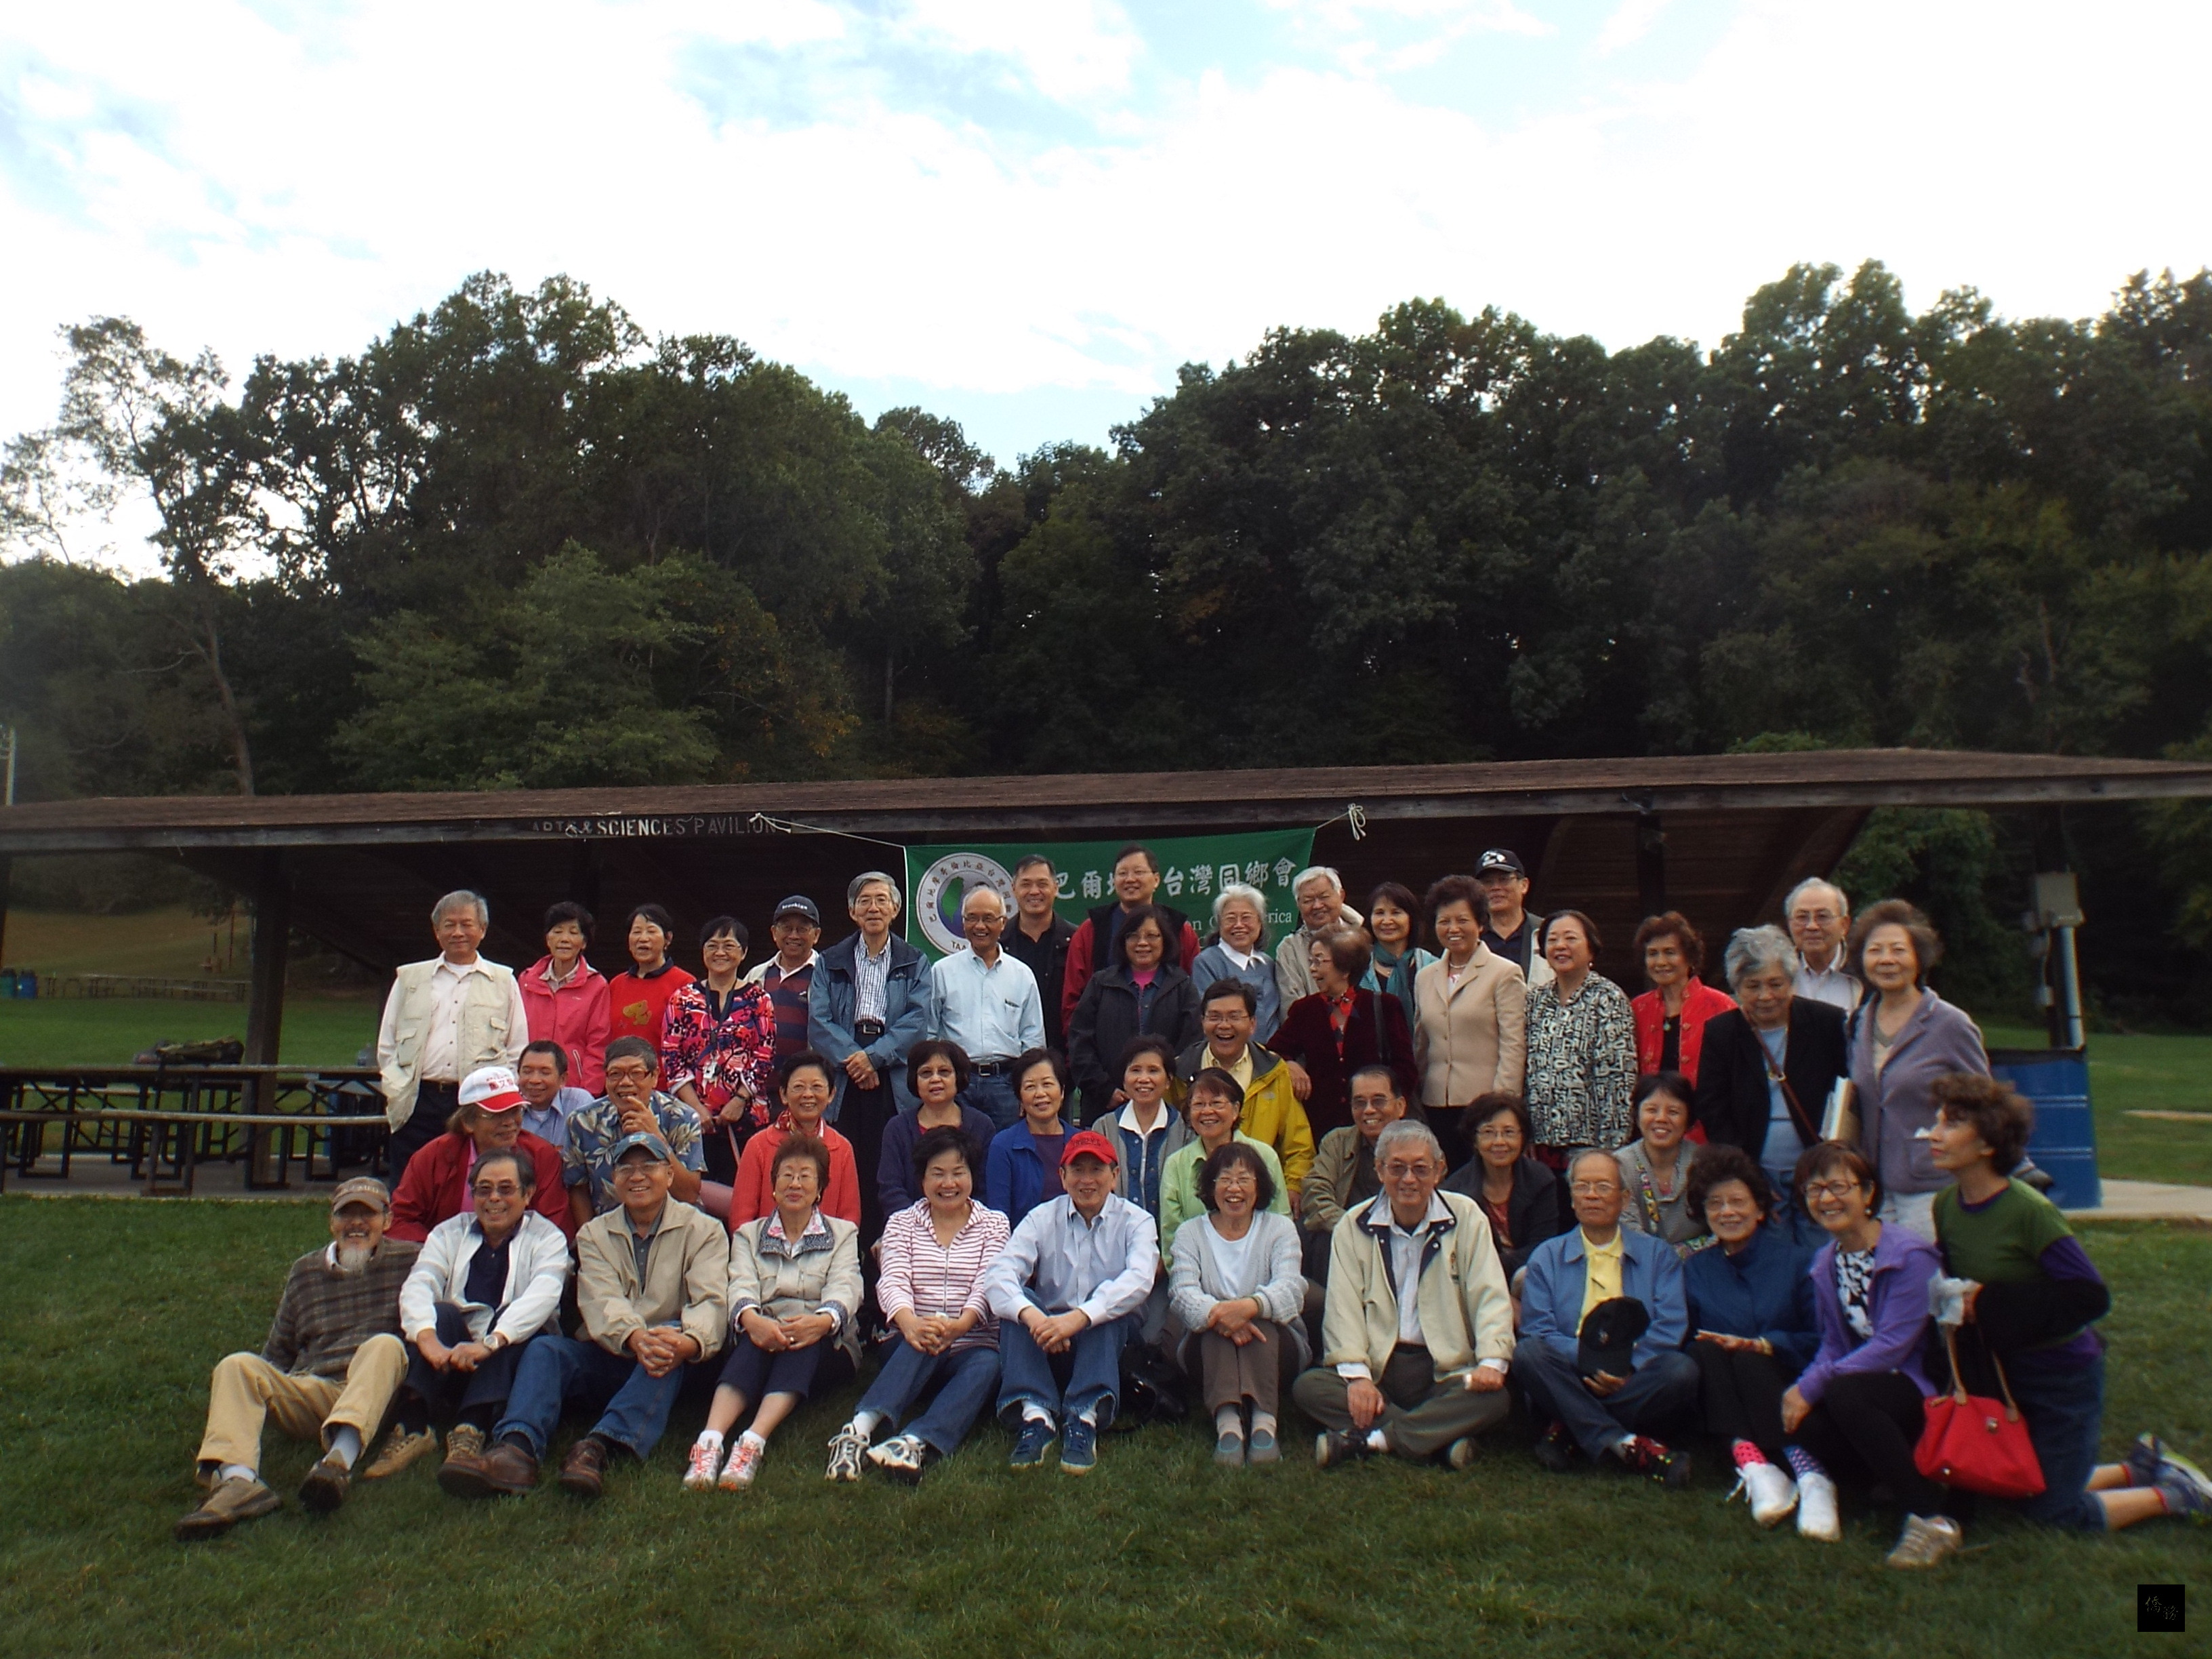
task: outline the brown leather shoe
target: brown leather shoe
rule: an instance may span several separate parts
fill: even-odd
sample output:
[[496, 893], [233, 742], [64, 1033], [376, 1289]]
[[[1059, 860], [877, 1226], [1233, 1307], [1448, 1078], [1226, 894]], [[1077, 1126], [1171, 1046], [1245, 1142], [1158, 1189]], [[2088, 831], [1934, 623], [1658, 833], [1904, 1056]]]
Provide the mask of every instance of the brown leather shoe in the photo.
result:
[[564, 1460], [558, 1478], [560, 1486], [580, 1497], [595, 1498], [601, 1495], [607, 1460], [607, 1445], [594, 1436], [587, 1435], [575, 1442]]
[[503, 1441], [488, 1449], [475, 1463], [471, 1475], [459, 1485], [447, 1483], [444, 1467], [441, 1470], [441, 1484], [449, 1492], [463, 1496], [523, 1495], [535, 1489], [539, 1472], [538, 1460], [525, 1448]]

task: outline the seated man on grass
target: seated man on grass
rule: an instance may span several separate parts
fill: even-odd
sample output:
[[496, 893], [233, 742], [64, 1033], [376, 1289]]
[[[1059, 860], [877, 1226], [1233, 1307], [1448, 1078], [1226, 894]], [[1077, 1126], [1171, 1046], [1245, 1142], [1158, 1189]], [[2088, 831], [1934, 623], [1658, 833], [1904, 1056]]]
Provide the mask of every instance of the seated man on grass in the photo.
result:
[[1567, 1173], [1577, 1228], [1537, 1246], [1526, 1266], [1516, 1374], [1535, 1420], [1549, 1424], [1535, 1449], [1539, 1462], [1555, 1473], [1566, 1471], [1577, 1448], [1594, 1461], [1607, 1455], [1671, 1488], [1688, 1483], [1691, 1458], [1653, 1437], [1653, 1431], [1687, 1417], [1698, 1401], [1698, 1369], [1682, 1350], [1688, 1316], [1680, 1260], [1660, 1237], [1620, 1226], [1626, 1194], [1619, 1164], [1610, 1152], [1591, 1149], [1575, 1158]]
[[374, 1434], [407, 1369], [408, 1352], [399, 1335], [399, 1294], [417, 1254], [417, 1245], [386, 1239], [391, 1199], [384, 1182], [360, 1176], [340, 1183], [332, 1195], [329, 1245], [295, 1261], [261, 1353], [230, 1353], [216, 1366], [197, 1477], [205, 1497], [174, 1528], [177, 1539], [188, 1541], [219, 1537], [234, 1524], [280, 1509], [283, 1498], [258, 1478], [264, 1421], [272, 1412], [281, 1430], [295, 1439], [318, 1436], [325, 1450], [298, 1494], [308, 1510], [325, 1513], [342, 1504], [366, 1437]]
[[613, 1187], [619, 1206], [587, 1221], [577, 1235], [579, 1301], [586, 1340], [549, 1332], [531, 1341], [515, 1370], [503, 1419], [493, 1426], [494, 1443], [475, 1466], [441, 1468], [440, 1483], [458, 1497], [518, 1494], [531, 1491], [564, 1407], [576, 1406], [596, 1419], [562, 1462], [559, 1483], [579, 1497], [597, 1498], [609, 1460], [618, 1448], [641, 1461], [651, 1455], [685, 1382], [720, 1346], [728, 1326], [729, 1237], [718, 1221], [669, 1194], [674, 1168], [668, 1145], [655, 1134], [638, 1132], [612, 1145]]
[[1505, 1381], [1515, 1354], [1510, 1297], [1486, 1219], [1475, 1200], [1437, 1190], [1446, 1171], [1446, 1158], [1433, 1133], [1424, 1124], [1400, 1118], [1379, 1131], [1372, 1156], [1382, 1191], [1345, 1214], [1333, 1232], [1323, 1326], [1323, 1364], [1300, 1374], [1292, 1397], [1325, 1430], [1316, 1440], [1316, 1463], [1328, 1468], [1384, 1451], [1416, 1461], [1438, 1457], [1455, 1469], [1473, 1462], [1475, 1437], [1504, 1419], [1510, 1409]]
[[1119, 1158], [1112, 1137], [1087, 1129], [1068, 1137], [1060, 1161], [1063, 1193], [1032, 1207], [984, 1274], [984, 1290], [992, 1311], [1000, 1322], [1001, 1378], [998, 1407], [1001, 1418], [1018, 1419], [1018, 1439], [1009, 1462], [1015, 1468], [1037, 1468], [1054, 1438], [1061, 1440], [1060, 1467], [1066, 1474], [1085, 1475], [1095, 1466], [1097, 1435], [1110, 1425], [1118, 1397], [1121, 1351], [1134, 1333], [1158, 1273], [1158, 1230], [1149, 1211], [1115, 1194]]

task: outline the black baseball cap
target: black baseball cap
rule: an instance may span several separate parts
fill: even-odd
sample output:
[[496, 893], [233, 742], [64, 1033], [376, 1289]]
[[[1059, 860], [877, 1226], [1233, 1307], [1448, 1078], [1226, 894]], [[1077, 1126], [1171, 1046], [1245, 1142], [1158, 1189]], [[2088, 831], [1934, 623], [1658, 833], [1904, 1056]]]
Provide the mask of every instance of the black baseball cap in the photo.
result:
[[1517, 855], [1510, 849], [1492, 848], [1485, 851], [1480, 856], [1475, 872], [1478, 877], [1502, 872], [1525, 878], [1526, 871]]
[[1650, 1315], [1644, 1303], [1624, 1296], [1602, 1301], [1591, 1310], [1580, 1328], [1577, 1370], [1585, 1378], [1601, 1372], [1624, 1380], [1633, 1371], [1635, 1343], [1649, 1330]]
[[771, 917], [772, 924], [789, 915], [802, 915], [818, 928], [823, 922], [817, 906], [811, 899], [802, 895], [793, 895], [781, 899]]

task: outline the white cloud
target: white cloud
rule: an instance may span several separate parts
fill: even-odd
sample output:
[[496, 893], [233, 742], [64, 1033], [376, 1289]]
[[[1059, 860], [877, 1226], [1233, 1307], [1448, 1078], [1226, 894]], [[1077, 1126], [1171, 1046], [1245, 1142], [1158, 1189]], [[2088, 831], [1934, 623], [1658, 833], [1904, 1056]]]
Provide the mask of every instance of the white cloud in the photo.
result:
[[1648, 34], [1670, 0], [1624, 0], [1607, 21], [1595, 41], [1595, 51], [1601, 56], [1609, 55], [1640, 40]]
[[[204, 4], [22, 8], [0, 35], [0, 99], [15, 125], [0, 184], [0, 432], [49, 419], [58, 379], [52, 327], [101, 311], [131, 313], [174, 350], [214, 344], [236, 371], [254, 355], [348, 352], [483, 267], [528, 283], [564, 270], [627, 305], [649, 329], [729, 331], [832, 381], [914, 384], [934, 404], [1089, 387], [1138, 410], [1185, 360], [1243, 355], [1274, 324], [1363, 328], [1413, 294], [1516, 308], [1545, 327], [1626, 344], [1664, 331], [1717, 343], [1749, 291], [1797, 258], [1887, 259], [1923, 305], [1942, 286], [1973, 282], [2010, 313], [2091, 313], [2130, 270], [2212, 260], [2212, 203], [2188, 173], [2212, 9], [2162, 0], [2110, 4], [2092, 21], [2070, 7], [1868, 0], [1848, 11], [1773, 0], [1748, 3], [1690, 73], [1669, 82], [1579, 80], [1549, 107], [1508, 118], [1396, 86], [1382, 58], [1241, 63], [1179, 77], [1107, 1], [920, 0], [884, 19], [832, 5], [548, 0], [527, 12], [406, 0], [340, 15], [311, 40], [213, 0]], [[1069, 117], [1047, 135], [998, 125], [939, 88], [914, 92], [881, 67], [893, 51], [1012, 83]], [[1306, 21], [1435, 30], [1509, 17], [1506, 8], [1432, 0], [1314, 0]], [[708, 46], [743, 54], [796, 101], [777, 108], [691, 96]], [[1018, 427], [987, 435], [1002, 454], [1075, 432]], [[1579, 53], [1550, 40], [1512, 50]]]

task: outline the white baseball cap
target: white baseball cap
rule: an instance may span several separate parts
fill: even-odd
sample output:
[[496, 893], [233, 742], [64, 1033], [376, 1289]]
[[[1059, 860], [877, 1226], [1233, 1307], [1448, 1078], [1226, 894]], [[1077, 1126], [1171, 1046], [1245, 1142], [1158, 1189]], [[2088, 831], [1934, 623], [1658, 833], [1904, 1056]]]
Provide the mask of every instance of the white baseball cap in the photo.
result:
[[458, 1098], [460, 1105], [475, 1105], [489, 1112], [499, 1113], [521, 1107], [524, 1102], [514, 1072], [503, 1065], [479, 1068], [468, 1074], [459, 1085]]

